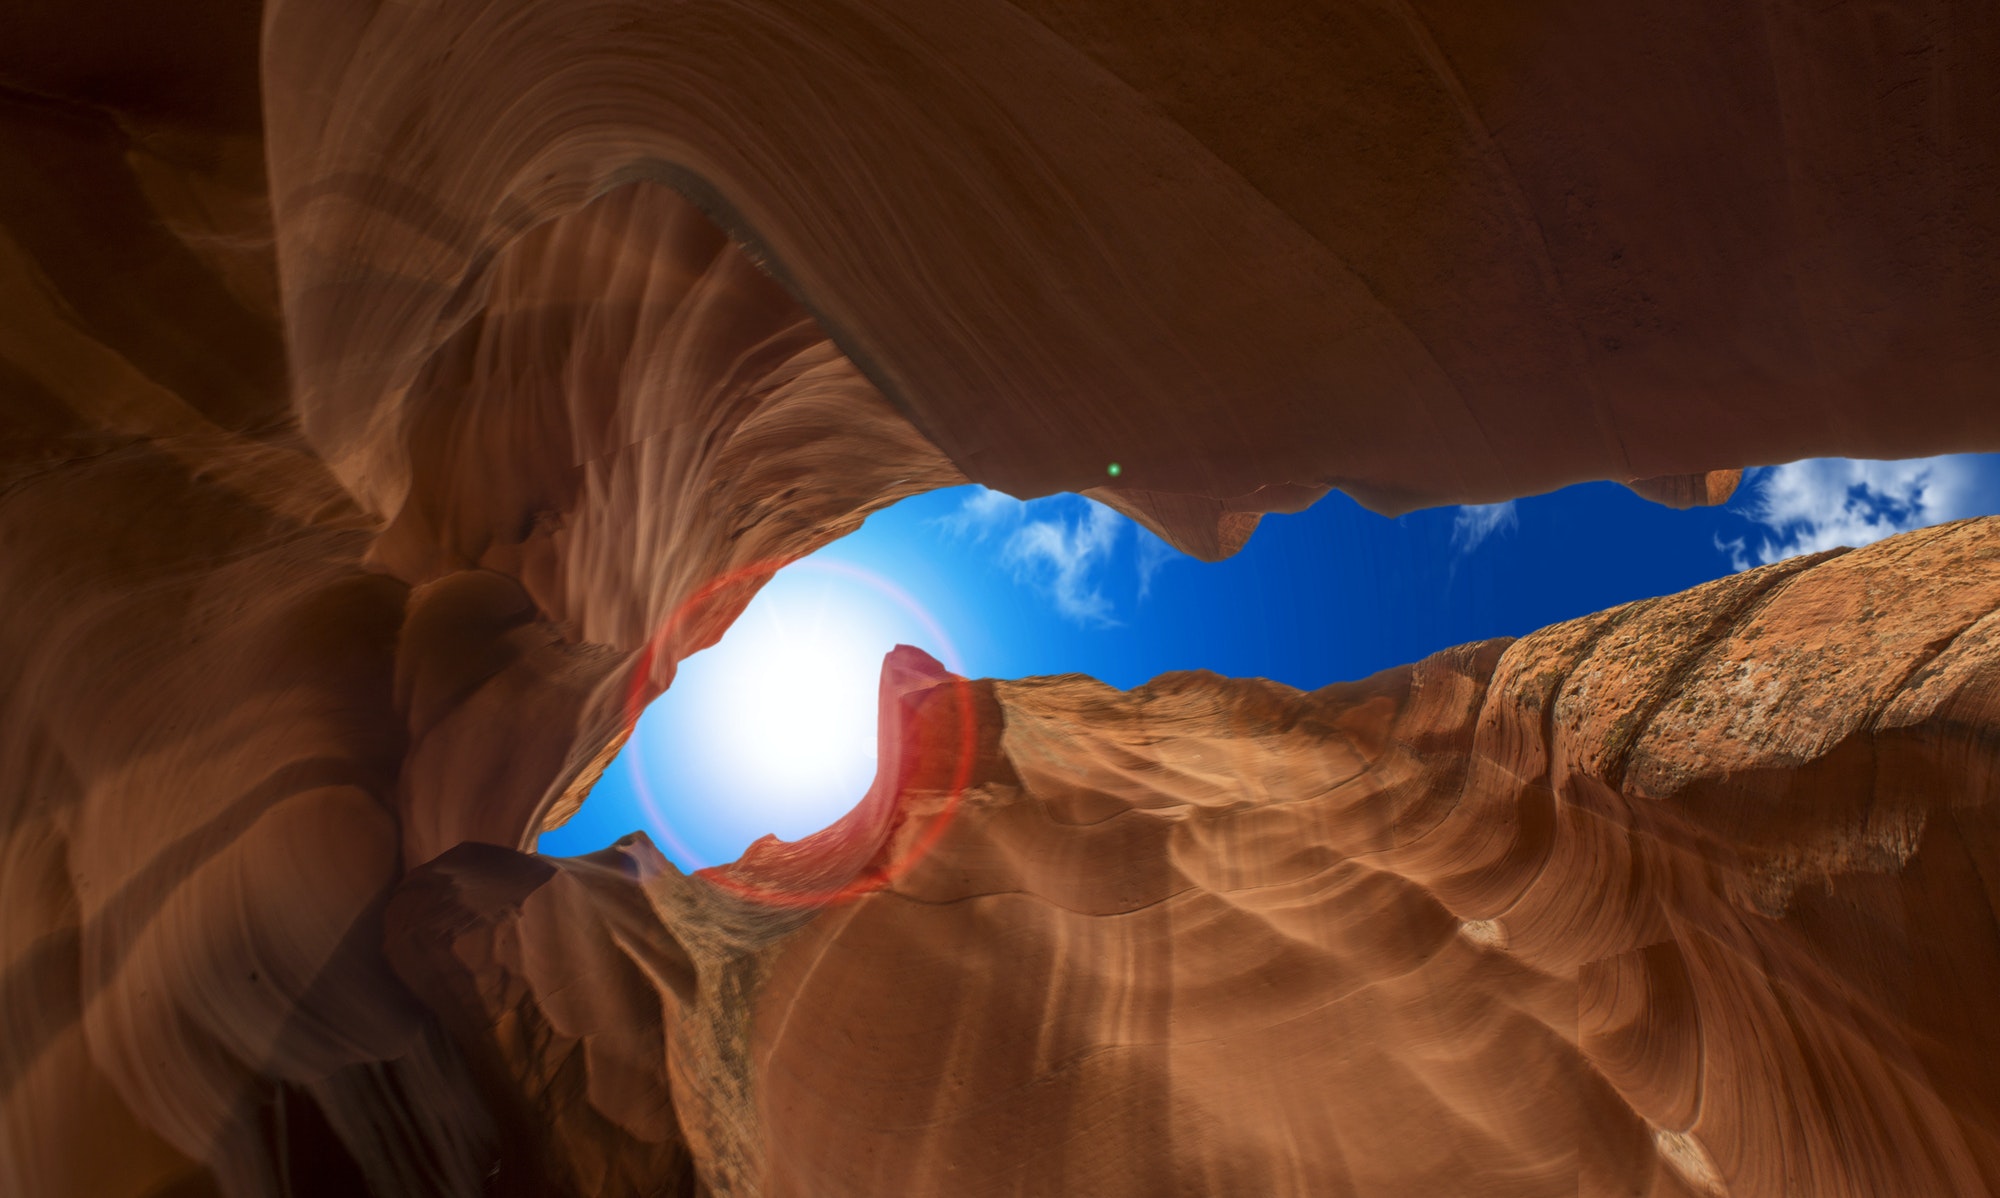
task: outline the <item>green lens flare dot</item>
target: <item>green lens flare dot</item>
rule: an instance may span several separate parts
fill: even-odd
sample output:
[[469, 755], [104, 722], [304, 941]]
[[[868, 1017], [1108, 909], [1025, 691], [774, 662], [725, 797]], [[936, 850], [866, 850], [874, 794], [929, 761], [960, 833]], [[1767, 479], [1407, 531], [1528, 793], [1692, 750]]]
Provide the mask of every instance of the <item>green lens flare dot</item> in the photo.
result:
[[1108, 465], [1107, 470], [1108, 475], [1112, 477], [1118, 477], [1122, 472], [1122, 468], [1119, 463], [1113, 462]]

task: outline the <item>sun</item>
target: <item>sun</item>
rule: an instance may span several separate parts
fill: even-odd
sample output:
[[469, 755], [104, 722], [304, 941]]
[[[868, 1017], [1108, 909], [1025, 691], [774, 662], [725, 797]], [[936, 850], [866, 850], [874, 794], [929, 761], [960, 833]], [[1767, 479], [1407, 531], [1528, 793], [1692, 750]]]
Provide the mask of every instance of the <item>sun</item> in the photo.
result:
[[631, 767], [655, 836], [675, 857], [699, 864], [721, 864], [764, 833], [793, 841], [837, 821], [863, 798], [875, 776], [879, 681], [884, 656], [898, 643], [917, 644], [952, 661], [948, 644], [922, 609], [886, 580], [839, 562], [811, 557], [780, 572], [752, 601], [719, 643], [682, 661], [672, 687], [646, 710], [635, 730]]

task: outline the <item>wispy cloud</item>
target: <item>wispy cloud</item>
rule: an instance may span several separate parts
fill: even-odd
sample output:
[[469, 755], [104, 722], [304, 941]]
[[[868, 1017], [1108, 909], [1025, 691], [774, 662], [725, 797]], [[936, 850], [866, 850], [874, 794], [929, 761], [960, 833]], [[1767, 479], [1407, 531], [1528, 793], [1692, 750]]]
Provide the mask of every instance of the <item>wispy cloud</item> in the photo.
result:
[[1160, 568], [1179, 554], [1170, 545], [1107, 506], [1077, 495], [1058, 495], [1024, 502], [991, 489], [979, 488], [970, 491], [955, 510], [930, 522], [953, 538], [977, 543], [997, 539], [996, 563], [1011, 571], [1017, 583], [1042, 594], [1062, 616], [1087, 626], [1116, 627], [1115, 605], [1106, 592], [1105, 581], [1129, 526], [1132, 531], [1132, 552], [1139, 600], [1148, 597]]
[[1751, 564], [1747, 555], [1746, 538], [1738, 537], [1725, 540], [1717, 533], [1712, 536], [1717, 551], [1728, 555], [1731, 561], [1732, 569], [1739, 572], [1748, 568]]
[[1019, 520], [1028, 506], [1026, 502], [999, 491], [979, 486], [969, 493], [956, 511], [932, 521], [955, 537], [969, 537], [983, 541], [996, 528], [1010, 526]]
[[1182, 556], [1178, 550], [1145, 528], [1135, 524], [1134, 528], [1136, 543], [1136, 562], [1138, 577], [1138, 599], [1145, 600], [1150, 594], [1154, 577], [1166, 563], [1176, 557]]
[[1519, 527], [1514, 501], [1510, 500], [1501, 503], [1488, 505], [1466, 505], [1458, 507], [1452, 530], [1451, 544], [1462, 553], [1469, 553], [1495, 533]]
[[1109, 559], [1126, 519], [1108, 507], [1084, 499], [1087, 509], [1074, 520], [1065, 519], [1059, 511], [1049, 519], [1032, 519], [1015, 529], [1002, 550], [1002, 560], [1015, 568], [1016, 577], [1044, 588], [1060, 613], [1080, 623], [1099, 626], [1115, 626], [1111, 606], [1093, 577], [1099, 564]]
[[1717, 549], [1730, 553], [1734, 568], [1747, 568], [1751, 557], [1766, 564], [1796, 555], [1842, 546], [1858, 547], [1908, 530], [1976, 514], [1982, 483], [1980, 458], [1969, 454], [1895, 461], [1811, 459], [1750, 472], [1737, 510], [1770, 530], [1752, 552], [1741, 538], [1726, 542], [1717, 536]]

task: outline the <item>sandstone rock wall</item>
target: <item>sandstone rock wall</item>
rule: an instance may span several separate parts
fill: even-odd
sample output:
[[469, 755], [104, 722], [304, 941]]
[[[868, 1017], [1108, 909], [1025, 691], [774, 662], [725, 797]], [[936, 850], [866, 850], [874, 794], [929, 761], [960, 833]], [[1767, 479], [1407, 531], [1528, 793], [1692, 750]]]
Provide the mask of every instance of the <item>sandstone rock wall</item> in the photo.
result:
[[[717, 879], [681, 877], [640, 837], [584, 860], [549, 862], [468, 845], [415, 872], [389, 914], [398, 968], [438, 1004], [475, 1054], [506, 1061], [535, 1108], [619, 1130], [587, 1137], [559, 1123], [542, 1141], [592, 1179], [659, 1155], [661, 1131], [626, 1114], [636, 1072], [671, 1099], [700, 1175], [716, 1195], [1787, 1194], [1988, 1194], [2000, 1176], [2000, 1034], [1986, 1015], [2000, 957], [1988, 863], [2000, 828], [1993, 750], [2000, 685], [2000, 521], [1984, 519], [1786, 563], [1312, 693], [1199, 673], [1167, 675], [1128, 693], [1079, 677], [935, 686], [905, 718], [928, 723], [935, 755], [949, 755], [964, 702], [981, 712], [968, 788], [911, 785], [884, 861], [944, 823], [930, 854], [882, 888], [814, 915], [745, 898], [728, 884], [758, 874], [758, 849]], [[666, 1041], [614, 1057], [640, 1024]], [[613, 1001], [583, 979], [614, 977], [636, 997]]]
[[[23, 2], [0, 31], [0, 1191], [33, 1195], [769, 1191], [1387, 1189], [1473, 1176], [1530, 1192], [1726, 1184], [1736, 1193], [1990, 1190], [1989, 1037], [1970, 1003], [1995, 965], [1980, 888], [1992, 753], [1982, 609], [1986, 525], [1768, 573], [1305, 699], [1256, 684], [1181, 678], [1125, 699], [1079, 681], [937, 687], [950, 718], [912, 697], [910, 773], [887, 778], [837, 848], [767, 846], [727, 878], [673, 880], [635, 843], [577, 864], [516, 855], [576, 803], [677, 659], [719, 635], [767, 574], [901, 496], [971, 478], [1025, 494], [1085, 488], [1206, 557], [1233, 551], [1256, 521], [1340, 486], [1378, 509], [1512, 497], [1591, 477], [1630, 480], [1666, 503], [1721, 498], [1730, 468], [1824, 452], [1874, 457], [2000, 447], [1993, 411], [1995, 64], [1990, 13], [1919, 5], [1773, 10], [1753, 29], [1728, 5], [1623, 10], [1237, 5], [1161, 20], [1117, 5], [203, 2], [175, 7]], [[815, 914], [799, 902], [897, 815], [938, 843], [890, 892]], [[979, 773], [945, 826], [920, 809], [959, 740], [924, 720], [970, 718]], [[1261, 1106], [1255, 1079], [1365, 1087], [1327, 1106]], [[1439, 1128], [1431, 1150], [1352, 1129], [1421, 1123]], [[1347, 1025], [1375, 1032], [1365, 1058], [1326, 1048]], [[1131, 728], [1149, 705], [1181, 722], [1167, 740]]]

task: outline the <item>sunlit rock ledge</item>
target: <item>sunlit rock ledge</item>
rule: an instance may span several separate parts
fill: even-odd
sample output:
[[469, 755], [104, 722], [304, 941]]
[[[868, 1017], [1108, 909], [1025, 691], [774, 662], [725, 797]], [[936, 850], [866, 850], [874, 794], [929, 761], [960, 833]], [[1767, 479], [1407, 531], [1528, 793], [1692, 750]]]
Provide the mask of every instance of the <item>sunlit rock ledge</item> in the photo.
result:
[[1257, 521], [1339, 488], [1379, 510], [1499, 500], [1606, 478], [1673, 505], [1722, 499], [1737, 468], [1824, 453], [1876, 458], [1996, 448], [1996, 18], [1895, 6], [1746, 16], [1736, 5], [1517, 12], [1230, 4], [1167, 23], [1098, 4], [200, 3], [174, 10], [104, 1], [0, 39], [0, 1193], [33, 1195], [918, 1194], [1981, 1194], [2000, 1186], [1994, 1029], [1994, 522], [1962, 523], [1762, 571], [1313, 693], [1192, 673], [1121, 694], [1080, 678], [962, 681], [906, 656], [889, 677], [897, 763], [836, 836], [681, 878], [636, 838], [571, 861], [521, 851], [575, 803], [679, 659], [720, 636], [763, 577], [900, 497], [970, 479], [1026, 495], [1085, 489], [1200, 557], [1232, 552]]

